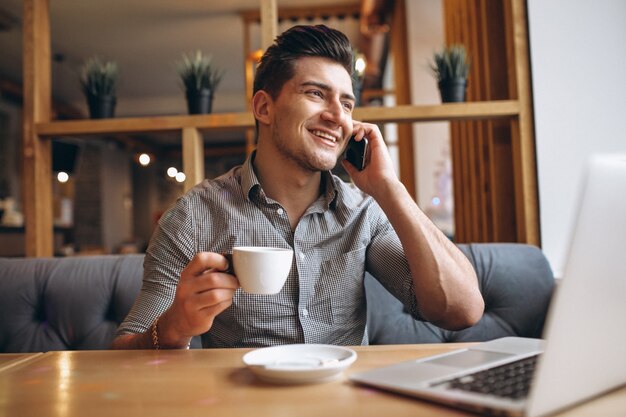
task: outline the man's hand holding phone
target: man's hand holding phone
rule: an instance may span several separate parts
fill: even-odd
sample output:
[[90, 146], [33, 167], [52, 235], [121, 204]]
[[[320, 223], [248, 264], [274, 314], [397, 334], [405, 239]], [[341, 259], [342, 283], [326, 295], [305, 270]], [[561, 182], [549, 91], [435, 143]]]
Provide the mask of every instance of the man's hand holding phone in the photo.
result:
[[376, 198], [377, 191], [381, 191], [381, 188], [388, 187], [399, 182], [397, 175], [387, 148], [381, 133], [377, 125], [369, 123], [365, 123], [354, 121], [353, 134], [347, 146], [345, 154], [345, 159], [341, 163], [348, 173], [357, 187], [366, 193]]

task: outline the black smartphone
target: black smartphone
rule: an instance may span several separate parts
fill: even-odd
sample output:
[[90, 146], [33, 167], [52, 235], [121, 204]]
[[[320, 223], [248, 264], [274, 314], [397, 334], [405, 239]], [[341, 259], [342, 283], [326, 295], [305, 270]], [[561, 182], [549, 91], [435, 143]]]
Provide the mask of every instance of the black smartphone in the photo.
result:
[[346, 149], [344, 158], [347, 160], [360, 171], [365, 168], [367, 147], [368, 147], [368, 141], [365, 137], [358, 141], [354, 141], [354, 134], [349, 141]]

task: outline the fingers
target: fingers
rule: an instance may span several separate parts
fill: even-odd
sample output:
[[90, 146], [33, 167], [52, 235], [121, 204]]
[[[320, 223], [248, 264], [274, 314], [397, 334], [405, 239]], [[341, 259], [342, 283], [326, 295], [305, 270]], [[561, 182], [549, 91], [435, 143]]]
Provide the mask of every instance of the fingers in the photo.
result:
[[236, 289], [240, 287], [238, 279], [233, 275], [222, 271], [229, 267], [229, 262], [224, 256], [217, 253], [207, 252], [197, 253], [181, 274], [174, 301], [174, 308], [184, 311], [186, 316], [195, 315], [200, 310], [230, 300], [232, 303], [232, 298]]
[[191, 313], [190, 317], [197, 315], [205, 316], [210, 315], [214, 316], [220, 313], [232, 304], [235, 289], [212, 289], [204, 292], [195, 294], [185, 302], [185, 309]]
[[188, 276], [185, 280], [181, 277], [173, 302], [167, 313], [171, 327], [168, 329], [173, 340], [177, 340], [183, 337], [189, 337], [203, 333], [211, 329], [214, 318], [232, 304], [234, 294], [239, 286], [237, 278], [232, 275], [210, 269], [199, 276]]
[[207, 313], [217, 315], [229, 307], [233, 301], [234, 290], [223, 289], [225, 290], [213, 290], [199, 295], [197, 300], [199, 305], [198, 310], [206, 314]]
[[369, 123], [354, 121], [353, 124], [353, 129], [352, 133], [355, 137], [355, 141], [360, 141], [363, 137], [367, 137], [370, 140], [374, 139], [376, 140], [380, 139], [382, 142], [382, 135], [377, 125]]
[[182, 272], [176, 290], [173, 303], [163, 316], [164, 320], [159, 324], [163, 326], [164, 337], [171, 342], [171, 345], [181, 345], [180, 341], [195, 335], [202, 334], [210, 329], [216, 316], [222, 312], [232, 304], [234, 293], [240, 287], [239, 282], [235, 276], [225, 272], [229, 266], [229, 261], [221, 254], [209, 252], [201, 252], [196, 254]]
[[195, 292], [199, 293], [210, 290], [217, 289], [229, 289], [234, 290], [240, 287], [238, 279], [234, 276], [226, 273], [210, 270], [197, 277], [193, 280], [193, 285], [196, 290]]
[[198, 276], [209, 270], [216, 269], [220, 271], [224, 271], [228, 269], [229, 263], [225, 256], [217, 253], [209, 252], [200, 252], [195, 255], [187, 266], [183, 271], [181, 275]]

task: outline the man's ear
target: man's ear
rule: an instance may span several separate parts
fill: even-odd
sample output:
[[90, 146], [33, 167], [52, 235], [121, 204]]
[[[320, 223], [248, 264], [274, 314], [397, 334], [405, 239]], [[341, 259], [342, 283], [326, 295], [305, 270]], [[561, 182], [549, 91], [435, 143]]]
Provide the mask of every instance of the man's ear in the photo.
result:
[[271, 119], [270, 114], [271, 114], [273, 101], [271, 97], [268, 93], [263, 90], [258, 90], [254, 95], [252, 99], [252, 110], [255, 118], [258, 122], [266, 125], [270, 123]]

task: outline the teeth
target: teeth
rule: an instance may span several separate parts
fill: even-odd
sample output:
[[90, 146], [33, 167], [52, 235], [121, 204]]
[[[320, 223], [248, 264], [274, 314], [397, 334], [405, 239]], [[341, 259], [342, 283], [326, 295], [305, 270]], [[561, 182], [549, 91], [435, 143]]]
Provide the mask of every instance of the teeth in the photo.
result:
[[315, 130], [311, 132], [316, 135], [332, 141], [332, 142], [336, 142], [337, 140], [337, 138], [327, 133], [322, 131]]

